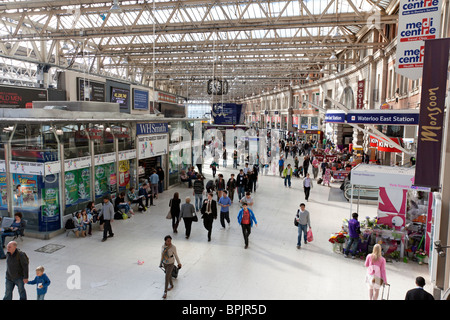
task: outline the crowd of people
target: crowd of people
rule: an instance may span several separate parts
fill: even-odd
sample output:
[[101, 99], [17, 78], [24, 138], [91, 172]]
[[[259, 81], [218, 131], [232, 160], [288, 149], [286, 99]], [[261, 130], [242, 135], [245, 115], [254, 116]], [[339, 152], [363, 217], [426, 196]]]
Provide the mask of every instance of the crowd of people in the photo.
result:
[[[229, 229], [231, 225], [230, 210], [235, 202], [239, 205], [236, 221], [241, 228], [245, 250], [249, 247], [249, 238], [253, 226], [259, 225], [253, 209], [260, 171], [260, 163], [251, 164], [247, 162], [239, 170], [235, 160], [233, 168], [239, 171], [231, 174], [227, 180], [222, 173], [216, 173], [220, 166], [214, 159], [210, 166], [213, 179], [206, 179], [204, 175], [193, 167], [181, 172], [180, 179], [188, 184], [188, 188], [192, 190], [192, 194], [181, 200], [179, 192], [175, 192], [169, 201], [167, 218], [171, 223], [173, 233], [178, 233], [179, 224], [183, 219], [186, 240], [190, 238], [193, 224], [201, 220], [206, 232], [207, 242], [211, 241], [214, 221], [219, 219], [222, 229]], [[145, 212], [152, 206], [164, 188], [162, 182], [164, 177], [154, 169], [147, 180], [142, 183], [137, 192], [133, 186], [129, 190], [118, 193], [113, 202], [109, 195], [104, 196], [101, 210], [97, 210], [93, 201], [89, 202], [86, 208], [74, 214], [73, 219], [76, 237], [85, 237], [92, 234], [92, 224], [99, 221], [103, 231], [102, 242], [114, 236], [111, 224], [114, 220], [132, 217], [135, 213], [134, 204], [140, 211]], [[351, 164], [344, 153], [333, 162], [326, 161], [320, 162], [317, 157], [317, 142], [307, 142], [287, 143], [281, 140], [279, 149], [283, 151], [278, 160], [279, 176], [284, 179], [284, 186], [289, 189], [293, 184], [292, 177], [302, 177], [302, 185], [305, 195], [305, 201], [308, 202], [314, 180], [321, 181], [325, 186], [331, 183], [331, 168], [344, 167]], [[7, 254], [3, 256], [8, 258], [8, 263], [5, 299], [12, 299], [12, 291], [17, 285], [21, 299], [27, 299], [24, 284], [37, 284], [37, 299], [43, 299], [51, 282], [40, 265], [36, 270], [36, 278], [28, 282], [28, 257], [18, 249], [15, 240], [8, 244]], [[373, 253], [367, 257], [365, 265], [367, 269], [367, 283], [369, 287], [370, 299], [377, 299], [380, 286], [387, 282], [384, 259], [381, 255], [379, 248], [375, 245]], [[165, 282], [163, 298], [167, 298], [167, 292], [173, 289], [172, 270], [183, 267], [176, 248], [172, 243], [172, 237], [167, 234], [162, 247], [160, 265], [165, 271]], [[311, 231], [311, 216], [305, 203], [301, 203], [295, 216], [295, 223], [298, 227], [297, 250], [310, 242], [309, 235]], [[430, 299], [430, 295], [422, 292], [407, 292], [406, 299]], [[425, 285], [423, 278], [417, 278], [416, 283], [419, 288]], [[353, 247], [351, 240], [344, 254], [347, 256]], [[334, 152], [329, 149], [328, 154]], [[226, 166], [226, 159], [222, 164]], [[303, 157], [301, 164], [299, 158]], [[292, 158], [292, 163], [288, 159]]]

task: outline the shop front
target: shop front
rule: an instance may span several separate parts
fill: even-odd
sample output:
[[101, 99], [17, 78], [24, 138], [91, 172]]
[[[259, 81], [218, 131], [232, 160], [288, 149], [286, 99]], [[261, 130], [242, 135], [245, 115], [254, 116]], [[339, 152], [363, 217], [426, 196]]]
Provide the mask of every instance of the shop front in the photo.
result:
[[161, 186], [165, 189], [167, 185], [167, 182], [165, 178], [167, 175], [167, 161], [169, 146], [169, 123], [136, 123], [136, 130], [137, 150], [138, 158], [138, 168], [139, 184], [149, 179], [154, 170], [158, 170], [158, 168], [162, 168], [164, 173], [164, 186]]
[[104, 195], [110, 195], [114, 198], [117, 192], [129, 190], [132, 186], [136, 187], [149, 177], [150, 168], [162, 167], [168, 174], [169, 151], [169, 123], [185, 120], [158, 118], [152, 116], [132, 115], [115, 112], [108, 113], [108, 120], [101, 120], [97, 113], [53, 110], [27, 109], [16, 113], [16, 118], [2, 117], [3, 127], [0, 146], [0, 212], [1, 216], [13, 217], [15, 212], [21, 212], [27, 223], [26, 232], [36, 233], [45, 233], [44, 237], [63, 228], [63, 217], [85, 208], [90, 200], [100, 204]]

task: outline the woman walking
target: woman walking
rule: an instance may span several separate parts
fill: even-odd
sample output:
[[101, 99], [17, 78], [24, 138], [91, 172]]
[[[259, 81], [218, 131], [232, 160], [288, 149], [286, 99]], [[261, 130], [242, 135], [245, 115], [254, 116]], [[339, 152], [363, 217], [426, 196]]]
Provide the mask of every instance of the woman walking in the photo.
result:
[[384, 257], [382, 257], [382, 249], [380, 244], [376, 244], [373, 249], [373, 252], [367, 256], [365, 263], [366, 271], [366, 283], [368, 287], [369, 291], [369, 296], [370, 300], [378, 300], [379, 291], [380, 287], [387, 283], [386, 274], [386, 261]]
[[182, 206], [181, 204], [180, 216], [183, 220], [185, 225], [186, 233], [185, 232], [186, 239], [189, 239], [191, 231], [191, 226], [193, 221], [198, 221], [198, 217], [196, 215], [196, 211], [194, 206], [190, 203], [191, 201], [190, 197], [186, 197], [185, 202]]
[[175, 192], [173, 198], [169, 201], [170, 210], [172, 218], [172, 223], [173, 233], [177, 233], [178, 224], [179, 224], [180, 209], [181, 201], [179, 198], [179, 193]]
[[165, 272], [165, 288], [163, 296], [164, 300], [167, 296], [167, 291], [173, 290], [172, 272], [174, 267], [175, 258], [178, 264], [178, 268], [182, 267], [179, 257], [178, 257], [176, 248], [171, 242], [172, 239], [170, 235], [166, 235], [164, 239], [165, 243], [162, 247], [161, 259], [160, 264], [161, 268], [163, 265]]

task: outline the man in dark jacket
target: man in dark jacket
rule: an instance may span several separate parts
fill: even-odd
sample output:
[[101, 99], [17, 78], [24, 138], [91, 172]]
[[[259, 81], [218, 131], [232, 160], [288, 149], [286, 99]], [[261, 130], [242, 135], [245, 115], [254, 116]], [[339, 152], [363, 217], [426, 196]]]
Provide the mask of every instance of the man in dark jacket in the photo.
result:
[[417, 288], [409, 290], [406, 295], [405, 300], [435, 300], [433, 296], [422, 288], [425, 286], [425, 280], [423, 277], [419, 276], [420, 277], [417, 277], [415, 282], [417, 286]]
[[148, 184], [144, 182], [140, 188], [139, 187], [138, 194], [139, 196], [143, 196], [145, 200], [145, 207], [147, 208], [149, 205], [149, 199], [150, 201], [150, 205], [153, 205], [153, 197], [149, 194], [148, 193]]
[[158, 167], [157, 173], [159, 177], [158, 188], [158, 193], [163, 193], [164, 187], [164, 180], [165, 176], [164, 171], [162, 167]]
[[212, 193], [208, 193], [208, 197], [203, 203], [201, 210], [204, 227], [208, 230], [208, 241], [211, 241], [211, 235], [213, 224], [213, 220], [217, 219], [217, 202], [213, 199], [213, 195]]
[[243, 169], [240, 169], [240, 171], [236, 178], [236, 183], [238, 194], [239, 202], [241, 199], [241, 198], [245, 196], [245, 190], [247, 183], [247, 178], [245, 174], [244, 173]]
[[103, 196], [103, 203], [102, 208], [100, 212], [99, 217], [99, 219], [102, 215], [104, 219], [104, 224], [103, 237], [102, 242], [106, 241], [108, 237], [113, 237], [114, 235], [111, 224], [114, 220], [114, 207], [112, 204], [108, 195]]
[[6, 272], [5, 295], [3, 300], [12, 300], [12, 294], [15, 286], [17, 286], [19, 292], [20, 300], [27, 300], [27, 297], [25, 288], [25, 284], [28, 283], [29, 267], [29, 263], [28, 258], [26, 254], [17, 249], [17, 243], [14, 241], [10, 241], [7, 246], [7, 257], [6, 262], [7, 268]]

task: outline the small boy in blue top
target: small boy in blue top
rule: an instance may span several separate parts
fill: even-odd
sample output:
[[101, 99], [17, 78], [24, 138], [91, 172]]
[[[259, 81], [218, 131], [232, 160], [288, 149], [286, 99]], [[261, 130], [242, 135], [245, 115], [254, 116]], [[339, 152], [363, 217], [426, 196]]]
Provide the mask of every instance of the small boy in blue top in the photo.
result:
[[44, 266], [40, 266], [36, 268], [36, 276], [34, 280], [28, 281], [28, 284], [32, 285], [36, 284], [37, 286], [37, 300], [44, 300], [44, 297], [47, 292], [47, 288], [50, 284], [51, 282], [50, 280], [44, 272]]

